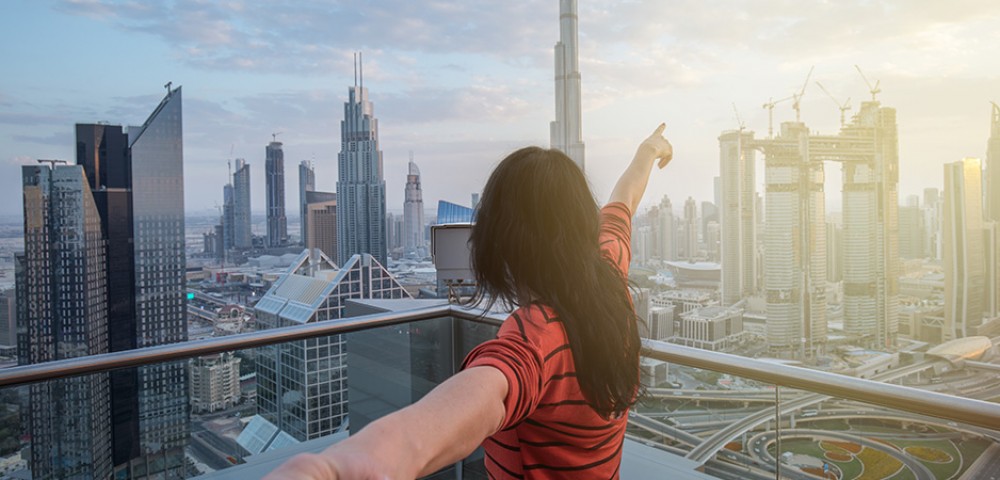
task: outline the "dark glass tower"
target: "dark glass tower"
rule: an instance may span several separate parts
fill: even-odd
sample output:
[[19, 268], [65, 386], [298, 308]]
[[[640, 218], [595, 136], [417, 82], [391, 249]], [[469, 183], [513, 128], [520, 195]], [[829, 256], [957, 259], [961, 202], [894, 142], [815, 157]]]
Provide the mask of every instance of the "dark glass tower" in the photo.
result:
[[[90, 186], [108, 249], [106, 269], [108, 331], [106, 337], [109, 351], [121, 351], [183, 341], [187, 341], [186, 312], [181, 89], [177, 88], [169, 92], [142, 126], [130, 127], [126, 135], [120, 126], [86, 124], [77, 126], [77, 162], [83, 169]], [[188, 436], [188, 397], [186, 368], [182, 362], [115, 371], [111, 373], [111, 420], [113, 444], [112, 453], [117, 478], [149, 476], [180, 479], [183, 475], [184, 451]]]
[[[107, 261], [108, 342], [110, 352], [136, 349], [135, 294], [131, 176], [127, 136], [120, 126], [97, 124], [76, 124], [77, 164], [83, 167], [101, 220], [101, 225], [108, 248]], [[114, 464], [119, 465], [139, 456], [138, 425], [138, 379], [136, 369], [110, 371], [111, 391], [113, 455]]]
[[[169, 92], [142, 126], [129, 128], [128, 136], [130, 151], [132, 185], [136, 328], [136, 344], [138, 348], [187, 341], [183, 172], [182, 103], [181, 88]], [[185, 362], [178, 362], [138, 368], [139, 440], [141, 457], [131, 462], [134, 473], [143, 471], [169, 478], [183, 478], [184, 450], [189, 434], [187, 371]]]
[[282, 142], [272, 141], [266, 148], [266, 161], [265, 165], [266, 187], [267, 243], [268, 247], [279, 247], [287, 245], [287, 219], [285, 213], [285, 193]]

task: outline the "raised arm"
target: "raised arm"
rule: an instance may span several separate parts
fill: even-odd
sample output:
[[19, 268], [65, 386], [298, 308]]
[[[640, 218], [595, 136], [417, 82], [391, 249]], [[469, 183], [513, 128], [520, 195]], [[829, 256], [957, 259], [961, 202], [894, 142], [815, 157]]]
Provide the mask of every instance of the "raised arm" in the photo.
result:
[[661, 169], [669, 163], [673, 154], [672, 146], [662, 135], [666, 124], [660, 124], [653, 133], [640, 144], [632, 160], [616, 184], [608, 203], [622, 202], [629, 208], [629, 212], [634, 215], [645, 191], [653, 164], [657, 163]]
[[508, 389], [507, 378], [497, 369], [486, 365], [467, 369], [446, 380], [415, 404], [386, 416], [368, 425], [357, 434], [328, 448], [320, 454], [305, 454], [296, 456], [268, 475], [264, 480], [291, 479], [327, 480], [340, 479], [366, 479], [377, 480], [415, 478], [428, 475], [467, 456], [489, 436], [499, 429], [505, 414], [504, 400]]

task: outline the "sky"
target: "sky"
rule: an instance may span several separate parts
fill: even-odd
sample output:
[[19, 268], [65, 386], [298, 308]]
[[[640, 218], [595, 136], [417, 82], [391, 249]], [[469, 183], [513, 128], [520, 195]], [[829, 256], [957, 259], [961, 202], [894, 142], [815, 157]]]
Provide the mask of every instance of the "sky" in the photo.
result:
[[[275, 132], [284, 144], [287, 216], [297, 217], [297, 163], [307, 159], [315, 163], [318, 190], [335, 190], [343, 103], [354, 80], [353, 53], [363, 51], [364, 77], [379, 125], [389, 211], [401, 211], [409, 152], [421, 170], [425, 207], [431, 212], [440, 199], [468, 205], [500, 158], [526, 144], [548, 146], [549, 123], [554, 116], [553, 47], [559, 37], [557, 0], [482, 1], [478, 0], [258, 1], [9, 0], [0, 5], [0, 173], [0, 215], [17, 215], [22, 209], [19, 167], [41, 158], [74, 160], [74, 123], [141, 124], [162, 98], [166, 81], [184, 87], [185, 206], [189, 214], [211, 214], [221, 202], [229, 158], [245, 158], [251, 165], [253, 211], [264, 211], [264, 148]], [[837, 103], [850, 99], [853, 114], [870, 94], [855, 65], [882, 88], [877, 100], [899, 111], [900, 199], [942, 184], [942, 164], [968, 157], [984, 158], [989, 128], [990, 101], [1000, 98], [1000, 2], [981, 0], [928, 1], [924, 0], [670, 0], [583, 0], [579, 7], [580, 62], [587, 173], [598, 201], [605, 199], [639, 143], [662, 121], [675, 151], [673, 162], [652, 176], [644, 204], [651, 205], [667, 194], [679, 210], [687, 197], [710, 202], [719, 165], [718, 133], [738, 127], [737, 114], [760, 138], [767, 134], [767, 100], [787, 97], [801, 89], [811, 67], [815, 67], [801, 103], [801, 119], [814, 131], [833, 135], [840, 124]], [[827, 166], [828, 211], [839, 210], [839, 166]], [[774, 108], [775, 125], [795, 118], [789, 100]], [[819, 80], [836, 99], [829, 98], [814, 82]]]

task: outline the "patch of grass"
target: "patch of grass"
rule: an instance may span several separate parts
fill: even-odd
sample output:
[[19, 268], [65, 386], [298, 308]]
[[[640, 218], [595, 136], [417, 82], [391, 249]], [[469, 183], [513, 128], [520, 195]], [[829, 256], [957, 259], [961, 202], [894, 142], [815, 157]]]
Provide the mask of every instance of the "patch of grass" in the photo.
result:
[[905, 452], [917, 458], [922, 461], [936, 463], [949, 463], [954, 460], [952, 456], [941, 450], [935, 448], [919, 446], [904, 447]]
[[866, 446], [857, 457], [864, 464], [864, 472], [857, 480], [882, 480], [895, 474], [903, 465], [900, 461], [881, 451], [867, 447]]

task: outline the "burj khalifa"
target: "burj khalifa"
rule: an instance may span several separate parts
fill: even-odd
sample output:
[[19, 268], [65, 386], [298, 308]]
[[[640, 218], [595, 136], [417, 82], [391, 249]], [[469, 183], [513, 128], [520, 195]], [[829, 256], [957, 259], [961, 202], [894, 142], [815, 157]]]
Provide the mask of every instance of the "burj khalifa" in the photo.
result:
[[576, 0], [560, 0], [560, 40], [554, 47], [555, 65], [555, 95], [556, 119], [550, 123], [550, 146], [563, 152], [573, 160], [584, 170], [585, 162], [585, 149], [582, 139], [581, 78], [578, 59], [578, 20]]

